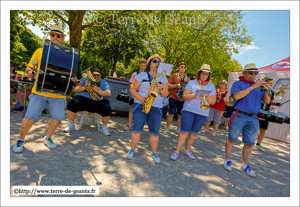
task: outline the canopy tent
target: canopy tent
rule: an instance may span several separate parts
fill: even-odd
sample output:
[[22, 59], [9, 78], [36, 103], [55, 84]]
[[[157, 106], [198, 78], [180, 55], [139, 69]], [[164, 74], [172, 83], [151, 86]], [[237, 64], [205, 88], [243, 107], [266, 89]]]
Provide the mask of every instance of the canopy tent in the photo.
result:
[[[265, 77], [269, 77], [273, 79], [273, 84], [274, 84], [273, 88], [278, 91], [282, 90], [285, 84], [288, 87], [285, 89], [286, 95], [281, 99], [275, 99], [274, 102], [279, 103], [283, 103], [290, 100], [290, 56], [288, 58], [267, 66], [257, 69], [261, 72], [257, 75], [257, 81]], [[289, 124], [276, 124], [270, 122], [268, 129], [266, 133], [266, 137], [270, 137], [284, 142], [290, 142], [290, 128]], [[228, 79], [228, 86], [227, 90], [231, 95], [231, 89], [233, 82], [238, 81], [240, 76], [242, 76], [242, 70], [237, 72], [230, 72]], [[281, 107], [275, 106], [271, 106], [271, 111], [276, 113], [281, 112], [285, 113], [290, 114], [290, 102], [288, 102]]]

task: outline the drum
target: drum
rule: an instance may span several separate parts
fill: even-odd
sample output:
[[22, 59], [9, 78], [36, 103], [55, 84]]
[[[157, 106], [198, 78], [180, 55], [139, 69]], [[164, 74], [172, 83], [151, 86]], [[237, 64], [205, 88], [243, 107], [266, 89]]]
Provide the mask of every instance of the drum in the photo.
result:
[[263, 121], [267, 120], [267, 119], [269, 112], [261, 109], [259, 113], [258, 114], [258, 119], [261, 120], [265, 120]]
[[38, 92], [55, 93], [58, 95], [69, 96], [73, 86], [77, 69], [78, 63], [78, 50], [74, 48], [70, 48], [63, 45], [53, 43], [49, 40], [45, 39], [44, 45], [38, 79], [37, 81], [36, 90]]
[[123, 102], [130, 103], [130, 102], [132, 98], [131, 98], [129, 93], [119, 92], [118, 92], [116, 97], [117, 98], [115, 99]]
[[284, 122], [285, 118], [286, 117], [282, 115], [277, 113], [272, 112], [271, 111], [268, 115], [267, 121], [270, 122], [281, 124]]
[[278, 114], [280, 114], [284, 116], [285, 116], [284, 123], [289, 124], [290, 124], [290, 114], [282, 112], [278, 112]]

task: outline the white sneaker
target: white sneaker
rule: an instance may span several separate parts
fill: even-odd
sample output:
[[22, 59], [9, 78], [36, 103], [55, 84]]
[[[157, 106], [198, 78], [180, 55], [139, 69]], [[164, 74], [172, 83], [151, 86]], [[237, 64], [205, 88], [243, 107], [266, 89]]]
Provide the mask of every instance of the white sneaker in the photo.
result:
[[207, 130], [205, 128], [200, 132], [205, 133], [206, 133]]
[[155, 153], [152, 153], [151, 157], [153, 157], [155, 163], [158, 164], [161, 162], [160, 158], [158, 156], [157, 152], [153, 152]]
[[45, 138], [43, 142], [44, 144], [45, 145], [51, 149], [53, 149], [57, 147], [57, 145], [53, 142], [51, 138], [47, 138], [46, 140]]
[[129, 131], [131, 129], [131, 125], [128, 124], [125, 128], [125, 130]]
[[185, 150], [184, 153], [184, 154], [190, 158], [190, 159], [195, 160], [195, 158], [192, 153], [193, 152], [189, 150]]
[[126, 158], [128, 159], [132, 159], [135, 153], [135, 150], [133, 149], [129, 149], [131, 150], [127, 153]]
[[23, 151], [23, 146], [24, 142], [20, 141], [16, 141], [16, 143], [14, 147], [13, 148], [13, 152], [18, 153], [24, 152]]
[[107, 128], [103, 128], [103, 126], [100, 131], [102, 133], [109, 136], [111, 135]]
[[230, 171], [232, 170], [231, 165], [231, 161], [229, 160], [225, 160], [224, 162], [224, 166], [225, 170]]
[[175, 151], [173, 151], [172, 150], [170, 159], [175, 161], [179, 156], [179, 152]]
[[245, 167], [243, 167], [242, 164], [240, 170], [244, 172], [248, 175], [252, 177], [256, 177], [256, 175], [251, 169], [249, 165], [248, 165]]
[[168, 134], [169, 129], [166, 128], [163, 132], [164, 134]]
[[75, 130], [75, 125], [70, 123], [69, 122], [68, 127], [66, 127], [63, 131], [63, 132], [68, 133]]

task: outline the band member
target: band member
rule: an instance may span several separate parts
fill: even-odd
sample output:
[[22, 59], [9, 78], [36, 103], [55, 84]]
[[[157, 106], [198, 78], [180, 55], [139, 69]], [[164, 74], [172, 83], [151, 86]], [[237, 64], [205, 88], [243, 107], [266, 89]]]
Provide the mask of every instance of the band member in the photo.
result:
[[[184, 154], [191, 159], [195, 159], [190, 149], [195, 139], [197, 134], [207, 119], [209, 114], [209, 110], [201, 109], [201, 105], [203, 104], [207, 105], [207, 101], [209, 105], [215, 104], [216, 100], [216, 90], [214, 85], [209, 82], [211, 78], [211, 74], [210, 65], [206, 64], [203, 64], [197, 74], [195, 79], [190, 81], [185, 88], [184, 92], [183, 97], [185, 101], [182, 112], [181, 119], [182, 120], [181, 129], [177, 139], [176, 151], [172, 152], [170, 159], [175, 161], [179, 156], [179, 152], [186, 141], [186, 144]], [[198, 90], [208, 90], [212, 92], [206, 97], [203, 95], [200, 97], [194, 93]]]
[[243, 71], [243, 76], [239, 77], [240, 81], [234, 82], [231, 89], [231, 94], [234, 99], [233, 106], [240, 99], [239, 103], [234, 107], [235, 111], [236, 112], [232, 113], [229, 125], [229, 130], [228, 137], [225, 143], [225, 148], [226, 158], [224, 162], [224, 168], [228, 171], [232, 171], [230, 157], [233, 147], [234, 142], [237, 140], [242, 130], [242, 140], [245, 144], [243, 148], [242, 155], [242, 161], [240, 169], [248, 175], [252, 177], [256, 177], [255, 173], [251, 169], [247, 163], [250, 156], [258, 133], [259, 125], [257, 114], [260, 110], [261, 106], [261, 99], [264, 103], [269, 104], [270, 102], [270, 97], [259, 89], [260, 86], [264, 86], [266, 82], [262, 80], [255, 82], [254, 81], [259, 71], [254, 63], [246, 64]]
[[[138, 72], [134, 72], [131, 77], [129, 81], [130, 83], [130, 88], [132, 84], [132, 83], [135, 78], [140, 72], [144, 72], [144, 70], [146, 67], [146, 63], [147, 63], [145, 59], [141, 59], [139, 62], [139, 64], [140, 70]], [[133, 114], [132, 116], [133, 104], [130, 104], [129, 115], [129, 123], [125, 128], [125, 130], [130, 130], [131, 128], [132, 120]]]
[[169, 130], [169, 126], [170, 126], [177, 108], [177, 115], [178, 113], [177, 122], [177, 133], [181, 132], [180, 131], [181, 125], [181, 112], [183, 107], [184, 101], [185, 100], [179, 100], [177, 96], [177, 91], [182, 89], [182, 83], [186, 83], [190, 80], [185, 73], [186, 67], [187, 65], [183, 62], [182, 62], [177, 66], [178, 70], [178, 73], [174, 74], [170, 77], [168, 82], [169, 96], [169, 104], [170, 108], [169, 111], [169, 115], [167, 116], [166, 127], [166, 128], [163, 133], [167, 134]]
[[[256, 148], [259, 150], [264, 152], [265, 150], [261, 145], [262, 142], [265, 136], [266, 132], [267, 131], [269, 122], [268, 121], [260, 120], [259, 119], [259, 123], [260, 129], [258, 135], [258, 139], [256, 144]], [[277, 106], [281, 107], [282, 105], [282, 104], [274, 102], [274, 94], [271, 90], [272, 95], [271, 99], [270, 104], [265, 104], [263, 101], [261, 105], [263, 106], [260, 108], [266, 111], [269, 111], [271, 106]], [[272, 87], [273, 85], [273, 79], [266, 77], [264, 79], [268, 85]], [[240, 146], [243, 147], [244, 145], [243, 141]]]
[[142, 72], [137, 75], [133, 81], [132, 85], [130, 89], [130, 93], [135, 97], [134, 105], [132, 113], [133, 113], [133, 130], [131, 138], [131, 148], [126, 156], [128, 159], [132, 159], [135, 153], [136, 147], [140, 141], [141, 133], [146, 122], [146, 120], [149, 128], [150, 136], [149, 141], [151, 148], [153, 158], [155, 163], [160, 163], [161, 161], [157, 154], [158, 140], [159, 130], [161, 125], [162, 115], [163, 101], [162, 97], [168, 97], [168, 81], [166, 77], [161, 77], [161, 75], [158, 75], [157, 82], [152, 85], [156, 92], [158, 96], [154, 100], [149, 113], [147, 114], [143, 112], [143, 107], [147, 101], [147, 97], [153, 78], [155, 78], [156, 72], [159, 62], [163, 62], [163, 58], [156, 54], [150, 57], [149, 57], [147, 61], [146, 72]]
[[69, 122], [68, 127], [63, 130], [65, 132], [70, 132], [75, 130], [75, 126], [74, 122], [76, 115], [78, 111], [87, 111], [93, 113], [97, 113], [102, 115], [103, 125], [100, 132], [106, 135], [111, 135], [107, 128], [107, 126], [111, 113], [111, 108], [109, 102], [109, 98], [111, 95], [111, 91], [110, 87], [108, 83], [105, 79], [101, 79], [101, 73], [99, 69], [95, 69], [91, 72], [96, 82], [100, 82], [100, 88], [95, 84], [91, 84], [91, 89], [104, 98], [98, 101], [93, 99], [89, 92], [87, 90], [88, 85], [91, 81], [88, 77], [81, 80], [81, 83], [74, 88], [75, 96], [67, 105], [67, 113]]
[[[57, 94], [53, 93], [37, 92], [36, 88], [42, 56], [43, 48], [38, 48], [35, 52], [32, 57], [25, 70], [26, 74], [29, 70], [33, 70], [32, 60], [37, 60], [38, 62], [37, 72], [34, 86], [32, 89], [32, 93], [34, 94], [30, 100], [26, 114], [24, 119], [22, 120], [20, 134], [19, 138], [13, 148], [13, 152], [18, 153], [23, 152], [23, 145], [25, 141], [25, 137], [31, 128], [34, 122], [34, 119], [38, 119], [41, 115], [42, 112], [49, 103], [52, 118], [50, 122], [46, 136], [44, 138], [44, 144], [50, 148], [56, 148], [57, 146], [53, 141], [51, 137], [53, 133], [59, 124], [61, 120], [65, 120], [65, 97], [62, 95], [58, 96]], [[62, 44], [64, 40], [65, 35], [62, 28], [57, 25], [53, 25], [49, 33], [51, 42], [58, 44]]]
[[229, 95], [227, 91], [226, 92], [227, 82], [226, 80], [222, 80], [219, 84], [220, 88], [216, 90], [217, 96], [217, 100], [215, 104], [214, 105], [210, 105], [209, 115], [207, 120], [204, 125], [205, 127], [202, 131], [204, 134], [207, 130], [207, 129], [211, 123], [211, 121], [214, 121], [213, 126], [213, 130], [212, 135], [215, 136], [216, 136], [216, 132], [218, 127], [220, 123], [223, 112], [225, 109], [225, 103], [226, 105], [229, 101]]

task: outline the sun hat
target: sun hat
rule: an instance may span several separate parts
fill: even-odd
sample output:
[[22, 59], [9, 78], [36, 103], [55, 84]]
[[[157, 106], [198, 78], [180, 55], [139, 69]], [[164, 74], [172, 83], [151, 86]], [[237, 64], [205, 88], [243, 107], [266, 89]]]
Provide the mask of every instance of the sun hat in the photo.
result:
[[255, 64], [253, 63], [248, 63], [250, 64], [246, 64], [243, 71], [254, 71], [259, 72]]
[[207, 72], [212, 73], [210, 69], [210, 65], [208, 64], [203, 64], [199, 70], [197, 71], [203, 71]]
[[164, 62], [163, 58], [158, 55], [159, 54], [155, 54], [151, 56], [147, 59], [147, 65], [150, 61], [151, 60], [154, 58], [158, 58], [161, 62]]
[[180, 65], [184, 65], [187, 66], [187, 64], [183, 62], [180, 62], [177, 67], [177, 69]]
[[53, 32], [63, 34], [61, 35], [66, 36], [63, 31], [62, 27], [61, 27], [57, 25], [53, 25], [51, 28], [50, 32], [48, 32], [49, 34]]

